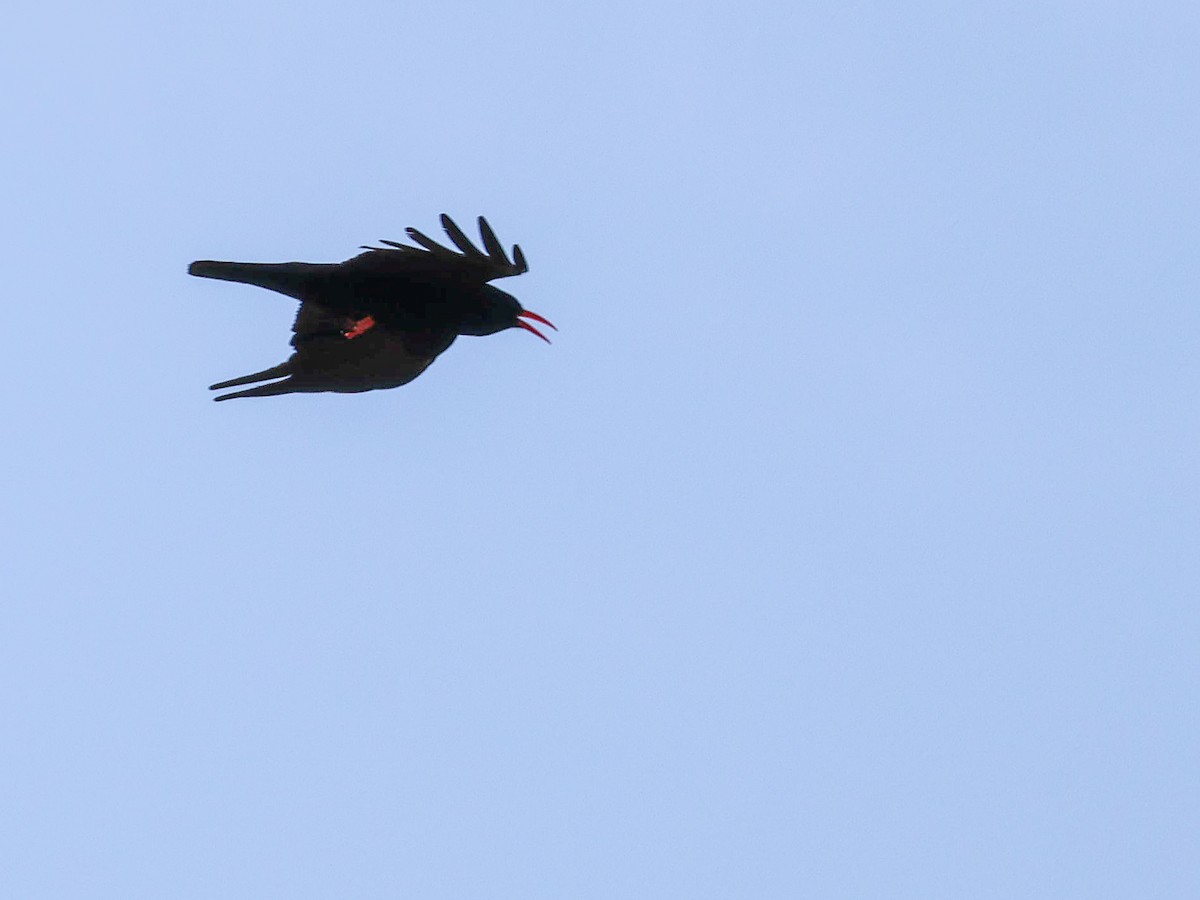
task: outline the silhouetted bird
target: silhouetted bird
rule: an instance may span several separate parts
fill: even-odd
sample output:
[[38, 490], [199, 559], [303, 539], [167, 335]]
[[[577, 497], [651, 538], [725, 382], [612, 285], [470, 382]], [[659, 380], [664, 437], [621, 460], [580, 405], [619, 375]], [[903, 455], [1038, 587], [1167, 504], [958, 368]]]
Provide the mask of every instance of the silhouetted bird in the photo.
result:
[[489, 335], [513, 327], [523, 328], [545, 340], [549, 339], [523, 319], [532, 319], [555, 328], [547, 319], [524, 309], [515, 297], [487, 283], [492, 280], [522, 274], [528, 267], [519, 246], [514, 245], [511, 262], [485, 218], [478, 220], [485, 250], [478, 249], [449, 217], [443, 214], [440, 221], [459, 252], [437, 243], [412, 227], [405, 230], [417, 247], [384, 240], [384, 247], [364, 247], [366, 252], [338, 264], [287, 263], [267, 264], [208, 261], [193, 261], [188, 270], [191, 275], [250, 284], [282, 293], [302, 301], [290, 341], [296, 352], [281, 365], [210, 386], [214, 390], [267, 381], [271, 383], [219, 396], [215, 400], [306, 392], [356, 392], [397, 387], [414, 380], [460, 335]]

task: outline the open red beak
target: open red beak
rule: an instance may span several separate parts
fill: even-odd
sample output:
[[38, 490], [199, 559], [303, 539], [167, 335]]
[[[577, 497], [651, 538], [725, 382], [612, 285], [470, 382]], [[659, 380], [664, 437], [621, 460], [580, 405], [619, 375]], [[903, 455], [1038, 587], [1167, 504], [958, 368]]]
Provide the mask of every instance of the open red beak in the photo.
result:
[[526, 310], [518, 313], [518, 320], [516, 324], [520, 327], [531, 332], [548, 343], [550, 343], [549, 339], [534, 327], [528, 323], [520, 319], [525, 318], [529, 318], [546, 325], [552, 329], [557, 330], [556, 326], [548, 320], [536, 313]]

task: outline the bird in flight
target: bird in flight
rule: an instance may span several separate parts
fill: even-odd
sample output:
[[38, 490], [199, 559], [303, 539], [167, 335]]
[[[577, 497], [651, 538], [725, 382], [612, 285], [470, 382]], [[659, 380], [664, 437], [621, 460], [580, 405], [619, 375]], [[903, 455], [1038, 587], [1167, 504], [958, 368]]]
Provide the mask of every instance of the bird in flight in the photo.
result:
[[219, 401], [242, 397], [260, 397], [299, 392], [359, 392], [403, 386], [420, 375], [460, 335], [486, 336], [509, 328], [520, 327], [549, 342], [527, 319], [555, 328], [547, 319], [522, 307], [515, 297], [489, 284], [491, 280], [523, 274], [529, 268], [519, 246], [513, 245], [511, 260], [484, 217], [477, 219], [484, 249], [479, 249], [445, 213], [440, 220], [456, 250], [440, 244], [413, 228], [405, 229], [413, 246], [383, 239], [380, 247], [362, 247], [366, 252], [337, 264], [195, 261], [187, 269], [190, 275], [249, 284], [278, 292], [301, 301], [291, 341], [294, 351], [287, 361], [265, 370], [212, 385], [212, 391], [253, 384], [258, 386], [214, 397]]

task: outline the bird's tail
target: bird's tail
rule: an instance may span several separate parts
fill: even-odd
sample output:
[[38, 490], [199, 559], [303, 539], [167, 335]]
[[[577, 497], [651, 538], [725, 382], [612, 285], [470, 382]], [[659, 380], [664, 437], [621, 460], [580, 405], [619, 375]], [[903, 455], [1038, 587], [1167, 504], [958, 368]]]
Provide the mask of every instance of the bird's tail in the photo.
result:
[[293, 262], [285, 263], [244, 263], [201, 260], [190, 264], [188, 271], [191, 275], [248, 284], [268, 289], [302, 300], [308, 288], [328, 270], [334, 267], [330, 265]]
[[275, 396], [304, 390], [296, 386], [292, 377], [282, 380], [244, 390], [213, 397], [216, 402], [237, 398]]
[[293, 379], [288, 377], [294, 374], [290, 359], [278, 365], [262, 371], [211, 385], [209, 390], [220, 390], [275, 379], [284, 379], [243, 391], [217, 396], [215, 400], [220, 401], [238, 397], [257, 396], [269, 396], [282, 393], [291, 393], [295, 388], [291, 383]]
[[293, 374], [291, 360], [259, 372], [217, 383], [210, 386], [209, 390], [221, 390], [226, 388], [284, 377]]

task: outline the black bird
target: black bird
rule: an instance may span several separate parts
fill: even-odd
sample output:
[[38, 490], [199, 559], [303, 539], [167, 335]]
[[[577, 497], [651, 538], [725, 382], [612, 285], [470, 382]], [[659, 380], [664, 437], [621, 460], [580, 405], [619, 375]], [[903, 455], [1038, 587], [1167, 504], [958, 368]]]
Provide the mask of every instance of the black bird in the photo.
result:
[[485, 218], [478, 219], [484, 250], [477, 248], [448, 216], [442, 214], [441, 223], [459, 252], [442, 245], [413, 228], [405, 229], [416, 247], [382, 239], [383, 247], [363, 247], [366, 252], [337, 264], [195, 261], [189, 267], [188, 274], [254, 285], [282, 293], [301, 301], [291, 344], [296, 350], [287, 361], [266, 370], [212, 385], [214, 390], [267, 381], [271, 383], [219, 396], [215, 400], [306, 392], [358, 392], [402, 386], [419, 376], [459, 335], [488, 335], [517, 326], [549, 340], [524, 319], [532, 319], [554, 328], [546, 318], [524, 309], [515, 297], [487, 283], [494, 279], [522, 274], [529, 269], [520, 247], [514, 244], [511, 261]]

